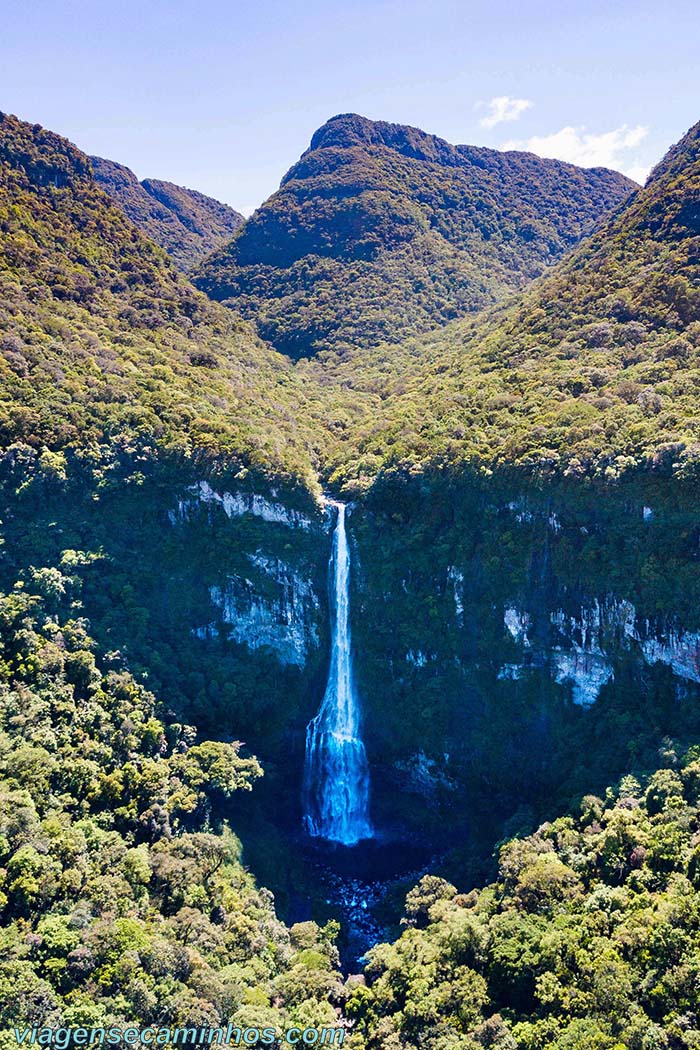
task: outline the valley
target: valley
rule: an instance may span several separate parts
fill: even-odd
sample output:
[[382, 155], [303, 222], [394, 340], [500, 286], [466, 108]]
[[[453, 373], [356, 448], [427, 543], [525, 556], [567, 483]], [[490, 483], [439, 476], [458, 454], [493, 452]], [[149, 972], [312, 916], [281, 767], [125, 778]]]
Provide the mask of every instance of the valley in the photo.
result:
[[[19, 981], [50, 1020], [168, 1017], [186, 1023], [230, 1018], [351, 1024], [354, 1048], [535, 1050], [580, 1031], [591, 1047], [693, 1046], [692, 1042], [649, 1042], [656, 1032], [691, 1031], [697, 954], [698, 744], [700, 740], [700, 525], [698, 462], [700, 124], [672, 149], [642, 190], [617, 173], [446, 143], [419, 130], [344, 114], [321, 127], [276, 194], [233, 233], [199, 263], [155, 231], [152, 213], [130, 212], [83, 153], [59, 136], [5, 115], [0, 120], [0, 434], [2, 717], [0, 741], [3, 936], [8, 958], [0, 999], [8, 1025], [26, 1017], [11, 988]], [[130, 193], [156, 198], [127, 173]], [[199, 219], [220, 210], [199, 200]], [[642, 944], [658, 938], [651, 961]]]

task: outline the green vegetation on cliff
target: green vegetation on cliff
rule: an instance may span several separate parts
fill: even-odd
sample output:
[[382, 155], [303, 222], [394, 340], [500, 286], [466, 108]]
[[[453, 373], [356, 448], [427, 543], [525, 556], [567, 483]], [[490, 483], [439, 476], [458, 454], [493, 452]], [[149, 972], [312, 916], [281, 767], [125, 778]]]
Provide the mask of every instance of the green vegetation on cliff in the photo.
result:
[[279, 350], [296, 359], [330, 349], [346, 353], [384, 341], [394, 343], [483, 307], [522, 287], [586, 235], [602, 215], [627, 197], [635, 185], [620, 174], [603, 169], [587, 170], [528, 154], [449, 144], [419, 130], [347, 114], [333, 118], [315, 133], [309, 149], [286, 175], [279, 190], [244, 225], [231, 243], [203, 263], [194, 278], [200, 288], [256, 323], [261, 335]]
[[148, 179], [139, 181], [132, 171], [123, 165], [99, 157], [90, 157], [97, 183], [140, 231], [167, 251], [179, 269], [186, 273], [213, 251], [229, 241], [244, 220], [243, 216], [232, 208], [201, 193], [160, 180]]

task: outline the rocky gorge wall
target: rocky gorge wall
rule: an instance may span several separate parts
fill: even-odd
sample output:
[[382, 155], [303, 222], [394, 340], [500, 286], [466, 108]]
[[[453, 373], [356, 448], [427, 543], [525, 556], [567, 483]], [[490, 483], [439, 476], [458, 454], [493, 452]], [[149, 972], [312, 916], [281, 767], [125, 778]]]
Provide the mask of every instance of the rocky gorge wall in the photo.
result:
[[390, 802], [384, 817], [405, 816], [406, 808], [394, 802], [407, 790], [444, 809], [446, 819], [469, 822], [480, 809], [507, 820], [520, 809], [541, 814], [556, 800], [565, 806], [574, 793], [601, 789], [619, 771], [652, 761], [665, 736], [696, 732], [700, 724], [700, 510], [693, 490], [649, 474], [614, 486], [590, 483], [526, 484], [514, 476], [435, 478], [430, 483], [398, 480], [376, 489], [350, 519], [359, 551], [356, 591], [358, 678], [368, 714], [368, 746]]
[[141, 463], [121, 465], [107, 485], [77, 471], [64, 483], [42, 477], [14, 491], [11, 477], [4, 477], [2, 519], [6, 544], [1, 572], [8, 586], [29, 567], [56, 566], [72, 578], [64, 597], [89, 619], [96, 638], [116, 668], [129, 665], [170, 707], [179, 718], [210, 734], [243, 739], [250, 750], [269, 760], [297, 752], [294, 733], [301, 734], [323, 684], [328, 642], [327, 564], [330, 548], [329, 523], [310, 496], [257, 492], [239, 482], [206, 480], [187, 464]]
[[[348, 532], [353, 553], [352, 616], [356, 674], [365, 720], [364, 734], [372, 773], [374, 820], [381, 830], [441, 840], [446, 830], [466, 835], [483, 814], [495, 835], [512, 819], [527, 821], [578, 793], [599, 789], [616, 773], [651, 760], [666, 736], [700, 731], [700, 513], [694, 492], [652, 475], [612, 487], [578, 483], [526, 485], [520, 477], [461, 477], [379, 483], [366, 499], [348, 508]], [[329, 651], [328, 570], [330, 519], [311, 498], [243, 484], [232, 478], [207, 478], [189, 468], [140, 467], [105, 487], [38, 482], [20, 491], [4, 486], [5, 579], [28, 566], [70, 565], [74, 600], [115, 667], [129, 666], [166, 700], [178, 717], [210, 734], [241, 739], [264, 763], [267, 776], [250, 804], [293, 834], [298, 831], [305, 726], [322, 697]]]

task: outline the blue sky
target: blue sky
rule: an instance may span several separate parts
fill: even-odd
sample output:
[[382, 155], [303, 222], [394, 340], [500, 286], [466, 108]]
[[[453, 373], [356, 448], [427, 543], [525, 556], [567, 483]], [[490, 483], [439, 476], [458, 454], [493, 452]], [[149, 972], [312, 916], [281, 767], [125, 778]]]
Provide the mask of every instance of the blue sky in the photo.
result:
[[138, 175], [165, 178], [206, 192], [248, 213], [271, 193], [307, 144], [314, 130], [334, 113], [356, 111], [372, 118], [412, 124], [456, 142], [525, 148], [585, 164], [608, 164], [640, 177], [700, 116], [699, 5], [681, 0], [606, 0], [493, 2], [388, 0], [282, 2], [278, 0], [116, 0], [3, 0], [0, 18], [0, 108], [65, 134], [83, 149], [128, 164]]

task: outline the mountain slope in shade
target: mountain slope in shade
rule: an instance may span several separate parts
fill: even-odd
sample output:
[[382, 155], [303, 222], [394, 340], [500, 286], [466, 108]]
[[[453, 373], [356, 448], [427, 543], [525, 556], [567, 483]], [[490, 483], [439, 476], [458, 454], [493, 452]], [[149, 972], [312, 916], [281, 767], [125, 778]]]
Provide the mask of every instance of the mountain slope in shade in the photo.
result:
[[180, 270], [187, 272], [210, 253], [229, 241], [244, 220], [242, 215], [229, 206], [198, 192], [160, 180], [146, 179], [140, 182], [132, 171], [124, 166], [103, 158], [91, 157], [97, 182], [138, 228], [168, 252]]
[[303, 427], [289, 399], [296, 383], [288, 360], [262, 344], [246, 324], [201, 294], [176, 269], [167, 255], [128, 220], [96, 183], [89, 158], [60, 136], [0, 113], [0, 444], [19, 442], [40, 449], [100, 447], [117, 441], [175, 447], [187, 455], [209, 453], [268, 471], [308, 477], [310, 470], [297, 436]]
[[347, 470], [357, 474], [356, 460], [372, 463], [372, 474], [391, 463], [429, 462], [519, 464], [535, 470], [616, 476], [638, 463], [665, 464], [678, 471], [696, 470], [700, 457], [700, 122], [669, 152], [648, 181], [616, 216], [510, 305], [497, 307], [476, 319], [460, 322], [392, 350], [392, 370], [386, 370], [387, 347], [365, 351], [347, 364], [336, 362], [325, 381], [338, 387], [352, 386], [357, 404], [362, 404], [362, 390], [371, 405], [345, 432]]
[[309, 149], [283, 179], [281, 187], [240, 229], [232, 243], [207, 259], [195, 274], [195, 282], [210, 296], [257, 320], [260, 333], [280, 350], [297, 359], [329, 349], [339, 350], [401, 340], [487, 306], [526, 284], [580, 240], [606, 212], [628, 197], [635, 184], [618, 173], [603, 169], [586, 170], [529, 154], [451, 144], [413, 128], [373, 121], [351, 114], [335, 117], [315, 133]]

